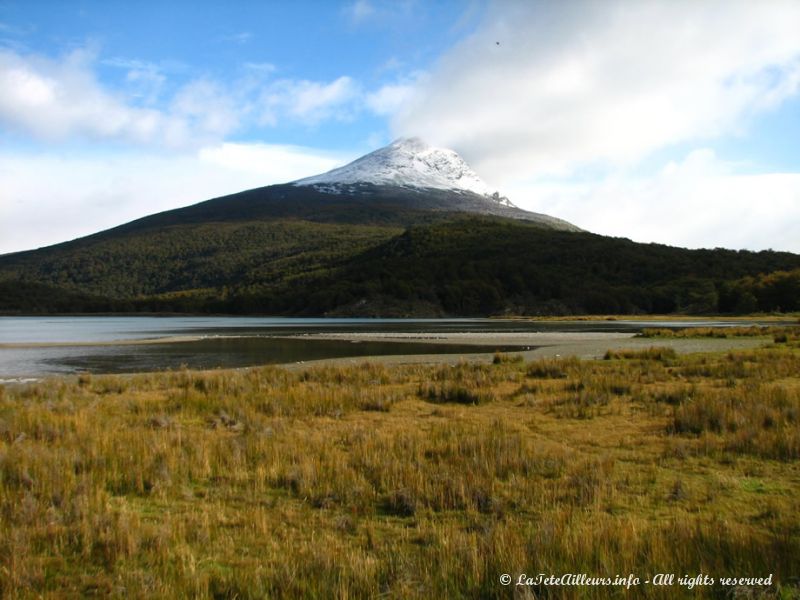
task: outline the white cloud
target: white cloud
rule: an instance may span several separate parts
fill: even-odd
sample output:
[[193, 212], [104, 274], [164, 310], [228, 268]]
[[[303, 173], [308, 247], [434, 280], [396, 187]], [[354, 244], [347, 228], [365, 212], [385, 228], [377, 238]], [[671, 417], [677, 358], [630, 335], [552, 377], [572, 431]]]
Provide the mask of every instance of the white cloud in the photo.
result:
[[149, 68], [135, 68], [127, 72], [126, 77], [126, 82], [135, 90], [132, 94], [141, 99], [147, 105], [151, 105], [155, 104], [159, 97], [162, 87], [167, 79], [162, 73], [155, 69]]
[[434, 143], [456, 148], [488, 178], [566, 173], [583, 164], [624, 164], [634, 162], [652, 151], [670, 144], [741, 132], [752, 114], [775, 107], [799, 91], [800, 69], [800, 3], [780, 0], [756, 3], [745, 0], [664, 1], [618, 2], [495, 2], [481, 28], [444, 56], [427, 80], [393, 120], [398, 135], [422, 135]]
[[348, 77], [341, 77], [328, 84], [322, 84], [306, 81], [294, 82], [289, 86], [290, 92], [289, 110], [291, 114], [304, 118], [319, 119], [327, 115], [332, 108], [338, 108], [352, 100], [357, 94], [357, 89], [352, 79]]
[[384, 85], [375, 91], [366, 95], [365, 102], [366, 106], [373, 112], [378, 115], [388, 116], [395, 114], [411, 102], [418, 88], [426, 76], [421, 73], [417, 73], [413, 77], [394, 83]]
[[93, 138], [119, 137], [140, 141], [156, 134], [161, 116], [155, 111], [145, 108], [133, 108], [102, 89], [87, 67], [90, 58], [84, 52], [76, 52], [58, 62], [36, 57], [24, 57], [9, 51], [0, 51], [0, 89], [5, 90], [0, 97], [0, 123], [28, 132], [47, 140], [59, 139], [77, 133]]
[[345, 11], [349, 16], [352, 21], [356, 24], [359, 24], [375, 14], [376, 10], [372, 3], [368, 0], [357, 0], [346, 7]]
[[242, 115], [246, 110], [246, 104], [228, 93], [217, 84], [208, 80], [195, 80], [182, 87], [172, 99], [169, 114], [177, 116], [170, 124], [171, 130], [166, 134], [174, 136], [176, 140], [190, 138], [193, 132], [199, 131], [212, 139], [222, 139], [229, 133], [238, 129]]
[[[434, 68], [396, 103], [393, 124], [396, 135], [418, 135], [461, 152], [479, 173], [523, 208], [556, 215], [597, 233], [692, 247], [772, 248], [800, 252], [800, 173], [742, 174], [741, 166], [718, 160], [710, 150], [699, 150], [651, 176], [631, 174], [645, 156], [678, 143], [704, 146], [722, 135], [746, 135], [753, 116], [777, 107], [800, 92], [800, 3], [780, 0], [758, 3], [739, 0], [577, 2], [494, 2], [476, 32], [445, 54]], [[370, 97], [375, 109], [392, 111], [392, 88]], [[577, 180], [577, 173], [600, 173], [593, 181]]]
[[[234, 97], [226, 93], [215, 83], [203, 80], [193, 81], [178, 89], [168, 109], [158, 109], [148, 105], [164, 81], [164, 76], [152, 65], [132, 64], [126, 78], [138, 92], [128, 97], [121, 92], [112, 92], [99, 82], [93, 71], [93, 55], [80, 50], [58, 60], [34, 56], [25, 56], [8, 51], [0, 51], [0, 87], [5, 91], [0, 97], [0, 125], [27, 133], [49, 142], [79, 137], [97, 140], [110, 139], [140, 144], [147, 143], [177, 147], [194, 145], [220, 138], [235, 130], [239, 124], [240, 112]], [[137, 105], [135, 96], [145, 100], [145, 105]], [[148, 91], [147, 98], [142, 98], [144, 90]]]
[[283, 116], [311, 125], [326, 119], [344, 120], [351, 117], [361, 97], [360, 87], [351, 77], [343, 76], [327, 83], [304, 80], [279, 80], [270, 85], [262, 95], [260, 102], [262, 110], [261, 122], [268, 124], [274, 124]]
[[377, 28], [387, 28], [404, 34], [409, 26], [418, 26], [420, 16], [424, 17], [426, 6], [418, 0], [356, 0], [345, 5], [342, 10], [342, 14], [348, 20], [350, 25], [355, 27], [366, 26]]
[[100, 81], [95, 72], [95, 55], [80, 50], [57, 60], [0, 49], [0, 127], [32, 135], [46, 142], [74, 139], [108, 140], [185, 149], [198, 147], [220, 141], [254, 123], [271, 126], [286, 120], [312, 127], [327, 119], [348, 120], [363, 109], [364, 95], [359, 84], [347, 75], [328, 81], [317, 81], [289, 79], [269, 80], [275, 67], [268, 63], [246, 63], [243, 77], [225, 84], [206, 78], [189, 80], [165, 98], [163, 91], [167, 83], [165, 72], [156, 64], [117, 58], [102, 61], [103, 65], [126, 69], [125, 85], [118, 89], [112, 89]]
[[754, 250], [773, 249], [800, 253], [800, 173], [738, 174], [736, 165], [719, 160], [711, 150], [699, 149], [689, 153], [681, 162], [669, 162], [655, 177], [636, 177], [620, 173], [611, 174], [599, 181], [580, 183], [564, 181], [517, 182], [503, 190], [520, 207], [561, 217], [595, 233], [629, 238], [642, 242], [654, 242], [687, 247], [723, 247]]
[[327, 171], [347, 162], [347, 157], [302, 147], [284, 145], [228, 143], [201, 149], [197, 156], [202, 162], [234, 172], [241, 172], [250, 177], [259, 177], [261, 185], [291, 181], [314, 174]]
[[49, 153], [31, 155], [9, 152], [0, 153], [0, 188], [3, 200], [0, 204], [0, 253], [40, 247], [86, 235], [153, 213], [195, 203], [206, 199], [274, 183], [280, 183], [328, 170], [354, 157], [332, 155], [309, 148], [261, 144], [239, 144], [225, 143], [203, 148], [197, 153], [165, 156], [130, 152], [95, 156], [71, 157]]

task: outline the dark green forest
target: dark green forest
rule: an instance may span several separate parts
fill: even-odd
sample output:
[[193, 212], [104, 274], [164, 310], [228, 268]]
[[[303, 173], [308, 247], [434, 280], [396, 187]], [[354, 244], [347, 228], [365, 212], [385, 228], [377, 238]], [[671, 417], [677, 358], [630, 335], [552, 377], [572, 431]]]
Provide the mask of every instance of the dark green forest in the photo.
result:
[[296, 315], [427, 316], [618, 314], [727, 314], [800, 310], [800, 255], [772, 251], [690, 250], [583, 233], [553, 231], [536, 224], [496, 217], [452, 216], [416, 225], [316, 222], [292, 218], [264, 221], [194, 223], [137, 229], [129, 227], [36, 251], [0, 256], [0, 311], [8, 313], [133, 312], [173, 312]]
[[343, 225], [289, 220], [276, 222], [210, 223], [127, 231], [115, 236], [95, 236], [35, 251], [0, 257], [0, 279], [46, 284], [113, 299], [130, 299], [171, 292], [188, 291], [195, 294], [205, 291], [215, 295], [234, 285], [250, 285], [256, 282], [269, 286], [300, 275], [310, 276], [321, 270], [332, 269], [360, 253], [402, 232], [402, 228], [365, 225]]
[[800, 256], [788, 253], [720, 250], [689, 250], [591, 234], [546, 230], [527, 223], [483, 217], [469, 217], [447, 222], [411, 228], [395, 238], [354, 258], [348, 265], [325, 278], [295, 281], [280, 291], [257, 286], [239, 290], [230, 307], [243, 312], [262, 311], [293, 314], [384, 314], [391, 305], [402, 314], [492, 315], [647, 314], [687, 313], [694, 314], [791, 311], [800, 309]]

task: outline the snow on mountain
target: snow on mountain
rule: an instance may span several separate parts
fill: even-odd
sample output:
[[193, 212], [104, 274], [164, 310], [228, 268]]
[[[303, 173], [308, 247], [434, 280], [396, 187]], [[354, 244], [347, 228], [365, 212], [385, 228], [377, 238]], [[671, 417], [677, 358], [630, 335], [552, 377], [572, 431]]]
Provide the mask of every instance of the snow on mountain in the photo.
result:
[[294, 181], [293, 186], [313, 186], [321, 191], [339, 193], [349, 187], [359, 184], [387, 185], [411, 188], [448, 190], [456, 192], [470, 192], [480, 195], [505, 206], [514, 207], [512, 203], [487, 186], [457, 153], [448, 149], [432, 147], [419, 138], [401, 138], [342, 167], [314, 176]]

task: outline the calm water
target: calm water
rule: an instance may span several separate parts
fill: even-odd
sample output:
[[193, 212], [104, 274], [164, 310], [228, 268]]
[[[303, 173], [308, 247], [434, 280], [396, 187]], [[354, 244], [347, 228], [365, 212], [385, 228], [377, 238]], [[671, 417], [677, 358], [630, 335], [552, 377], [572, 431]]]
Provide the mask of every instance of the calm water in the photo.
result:
[[[564, 322], [508, 321], [484, 319], [318, 319], [227, 317], [0, 317], [0, 345], [38, 343], [77, 344], [26, 348], [16, 347], [0, 347], [0, 378], [76, 372], [80, 371], [117, 373], [179, 368], [184, 365], [193, 368], [234, 367], [295, 362], [328, 358], [377, 355], [446, 353], [463, 354], [478, 352], [511, 351], [520, 347], [508, 346], [443, 345], [407, 342], [365, 341], [356, 343], [339, 340], [284, 339], [279, 336], [323, 332], [522, 332], [526, 331], [571, 332], [633, 332], [645, 327], [671, 326], [698, 326], [742, 323], [712, 321], [672, 322], [600, 321]], [[199, 337], [195, 341], [165, 344], [114, 345], [114, 342], [170, 338], [178, 336]], [[108, 344], [100, 346], [79, 345], [93, 342]]]

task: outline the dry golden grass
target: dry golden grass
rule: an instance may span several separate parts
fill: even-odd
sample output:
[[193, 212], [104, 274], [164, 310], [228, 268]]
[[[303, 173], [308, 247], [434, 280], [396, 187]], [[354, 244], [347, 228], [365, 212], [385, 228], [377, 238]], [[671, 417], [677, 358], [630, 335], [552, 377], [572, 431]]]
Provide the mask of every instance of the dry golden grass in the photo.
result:
[[625, 359], [632, 360], [636, 359], [645, 360], [654, 360], [665, 361], [675, 359], [677, 354], [673, 348], [652, 346], [644, 349], [617, 349], [605, 351], [604, 360], [621, 359]]
[[[118, 597], [319, 598], [512, 598], [516, 589], [499, 585], [501, 573], [585, 573], [603, 576], [663, 573], [774, 577], [773, 593], [794, 598], [800, 567], [800, 352], [788, 341], [758, 350], [711, 355], [667, 356], [661, 351], [609, 354], [608, 360], [549, 359], [530, 363], [501, 355], [487, 365], [312, 367], [300, 372], [269, 368], [203, 373], [186, 371], [125, 377], [84, 376], [0, 389], [0, 596], [60, 598], [93, 595]], [[643, 587], [632, 598], [729, 597], [723, 588]], [[606, 598], [614, 590], [587, 587], [532, 589], [527, 597]]]
[[795, 323], [794, 325], [754, 326], [702, 327], [693, 327], [673, 329], [665, 328], [644, 328], [636, 337], [657, 338], [696, 338], [700, 337], [721, 338], [748, 337], [774, 337], [776, 342], [785, 342], [789, 340], [800, 340], [800, 327]]

